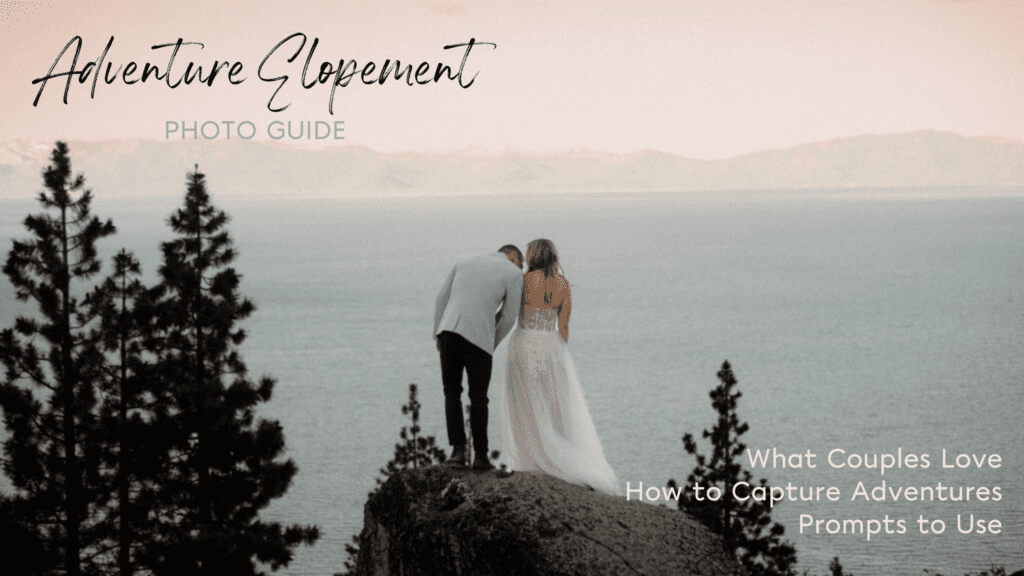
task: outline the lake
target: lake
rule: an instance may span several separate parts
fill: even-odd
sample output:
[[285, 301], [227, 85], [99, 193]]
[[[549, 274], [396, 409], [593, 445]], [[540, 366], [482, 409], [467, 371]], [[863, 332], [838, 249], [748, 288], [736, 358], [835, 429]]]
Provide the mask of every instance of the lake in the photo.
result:
[[[262, 514], [266, 518], [321, 526], [323, 537], [313, 548], [301, 548], [284, 575], [328, 575], [342, 570], [348, 539], [362, 527], [362, 506], [399, 438], [409, 383], [419, 383], [422, 430], [446, 446], [439, 366], [431, 335], [434, 296], [455, 259], [542, 237], [554, 240], [574, 293], [570, 348], [607, 458], [623, 484], [663, 487], [670, 477], [683, 483], [695, 463], [679, 439], [689, 431], [709, 454], [700, 432], [715, 422], [707, 392], [717, 385], [716, 372], [728, 359], [740, 384], [739, 417], [751, 425], [743, 439], [750, 449], [786, 454], [786, 467], [752, 468], [772, 486], [796, 486], [797, 500], [779, 502], [773, 514], [798, 552], [798, 569], [826, 575], [829, 559], [838, 555], [847, 573], [919, 575], [925, 567], [951, 575], [1001, 564], [1010, 572], [1024, 567], [1024, 457], [1018, 425], [1024, 392], [1024, 188], [966, 189], [758, 191], [754, 192], [300, 199], [211, 197], [231, 215], [242, 293], [256, 303], [241, 350], [252, 375], [271, 374], [279, 380], [274, 397], [260, 413], [281, 422], [298, 474], [289, 492]], [[93, 212], [115, 221], [120, 233], [100, 243], [106, 260], [123, 246], [136, 251], [148, 281], [155, 279], [161, 241], [171, 238], [165, 220], [182, 198], [97, 199]], [[5, 259], [12, 239], [27, 237], [21, 221], [38, 203], [0, 199], [0, 235]], [[853, 534], [827, 531], [847, 520], [885, 520], [904, 520], [904, 533]], [[939, 486], [971, 493], [970, 501], [893, 499], [895, 490]], [[928, 467], [853, 468], [859, 459], [929, 455]], [[4, 277], [0, 281], [0, 328], [33, 309], [16, 301]], [[999, 534], [960, 534], [956, 519], [970, 517], [1001, 522]], [[839, 499], [798, 500], [818, 486], [838, 488]], [[998, 468], [970, 462], [994, 454], [1001, 458]], [[502, 450], [492, 409], [491, 448]], [[885, 502], [869, 497], [885, 481]], [[826, 521], [801, 529], [801, 518]]]

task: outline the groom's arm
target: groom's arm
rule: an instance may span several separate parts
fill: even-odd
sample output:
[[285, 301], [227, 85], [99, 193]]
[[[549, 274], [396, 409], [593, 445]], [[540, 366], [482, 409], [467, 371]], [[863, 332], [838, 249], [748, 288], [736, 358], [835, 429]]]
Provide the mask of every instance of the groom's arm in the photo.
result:
[[453, 282], [456, 272], [456, 267], [453, 266], [435, 300], [435, 312], [432, 336], [435, 341], [438, 329], [446, 307], [447, 303], [450, 298]]
[[571, 299], [571, 290], [568, 284], [566, 282], [564, 297], [560, 305], [559, 314], [559, 331], [563, 341], [568, 345], [569, 333], [569, 320], [571, 313], [572, 306]]
[[495, 337], [495, 348], [501, 341], [515, 324], [518, 314], [520, 308], [522, 291], [522, 282], [523, 276], [517, 273], [506, 282], [506, 289], [504, 301], [500, 311], [497, 313], [497, 317]]

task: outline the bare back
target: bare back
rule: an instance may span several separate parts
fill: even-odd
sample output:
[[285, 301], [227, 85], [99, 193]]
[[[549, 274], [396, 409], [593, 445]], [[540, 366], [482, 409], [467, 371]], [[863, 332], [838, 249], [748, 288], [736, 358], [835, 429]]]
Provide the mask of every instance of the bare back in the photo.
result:
[[546, 279], [542, 270], [535, 270], [525, 274], [523, 285], [522, 310], [534, 308], [542, 310], [553, 309], [557, 311], [559, 319], [559, 331], [563, 340], [568, 344], [568, 331], [569, 317], [571, 313], [571, 293], [568, 281], [562, 275], [557, 273]]

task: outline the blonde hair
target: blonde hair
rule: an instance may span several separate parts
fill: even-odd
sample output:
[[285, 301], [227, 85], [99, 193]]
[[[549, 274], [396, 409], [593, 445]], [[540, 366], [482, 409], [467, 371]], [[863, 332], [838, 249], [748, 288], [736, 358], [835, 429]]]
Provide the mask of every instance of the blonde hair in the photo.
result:
[[[527, 272], [531, 272], [542, 269], [545, 280], [556, 275], [564, 277], [564, 273], [559, 262], [557, 251], [553, 243], [547, 239], [537, 239], [530, 242], [527, 247], [528, 267]], [[551, 297], [545, 289], [544, 294], [544, 302], [550, 304]]]
[[546, 278], [551, 276], [555, 272], [560, 270], [557, 252], [553, 243], [547, 239], [537, 239], [530, 242], [527, 247], [528, 267], [528, 271], [543, 270]]

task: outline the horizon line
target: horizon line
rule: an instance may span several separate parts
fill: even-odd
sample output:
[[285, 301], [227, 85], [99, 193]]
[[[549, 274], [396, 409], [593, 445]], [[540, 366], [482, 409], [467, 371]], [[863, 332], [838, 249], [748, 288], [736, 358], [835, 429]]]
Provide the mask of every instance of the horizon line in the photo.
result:
[[473, 145], [447, 151], [437, 150], [404, 150], [382, 151], [364, 144], [350, 143], [335, 145], [306, 145], [285, 141], [262, 139], [222, 139], [162, 140], [139, 137], [133, 138], [56, 140], [52, 141], [39, 139], [15, 138], [0, 141], [0, 146], [16, 145], [33, 147], [50, 146], [57, 141], [64, 141], [70, 144], [135, 144], [139, 143], [158, 144], [260, 145], [293, 152], [328, 152], [358, 150], [366, 151], [380, 156], [429, 160], [459, 159], [550, 158], [589, 158], [600, 157], [620, 159], [652, 154], [663, 154], [694, 161], [711, 162], [735, 159], [760, 153], [791, 150], [805, 146], [841, 142], [862, 138], [908, 136], [918, 134], [950, 135], [967, 140], [981, 140], [996, 144], [1024, 145], [1024, 141], [995, 135], [984, 135], [968, 136], [948, 130], [921, 129], [905, 132], [883, 133], [867, 133], [806, 142], [783, 147], [761, 149], [725, 157], [699, 158], [653, 148], [642, 148], [628, 152], [615, 152], [589, 147], [554, 149], [491, 148]]

